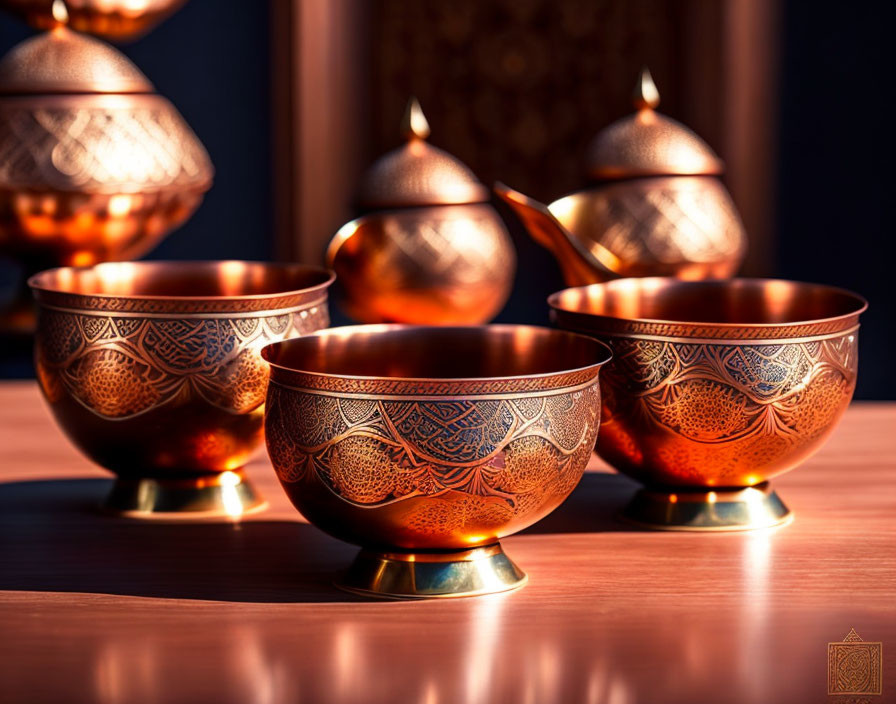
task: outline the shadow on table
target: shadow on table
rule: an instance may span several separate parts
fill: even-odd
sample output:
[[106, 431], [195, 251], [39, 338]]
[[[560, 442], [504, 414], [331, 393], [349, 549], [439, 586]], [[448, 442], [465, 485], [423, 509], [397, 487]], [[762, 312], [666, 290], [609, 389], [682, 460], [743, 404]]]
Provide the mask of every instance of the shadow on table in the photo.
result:
[[519, 534], [536, 534], [614, 532], [644, 532], [641, 528], [624, 522], [617, 516], [630, 500], [640, 485], [620, 474], [600, 472], [587, 472], [573, 492], [560, 507], [537, 523]]
[[[358, 549], [330, 537], [308, 524], [287, 521], [199, 522], [162, 523], [123, 519], [99, 513], [97, 507], [109, 490], [111, 479], [75, 479], [0, 483], [0, 590], [95, 593], [161, 598], [249, 602], [370, 602], [333, 587], [332, 578], [348, 565]], [[615, 518], [637, 485], [616, 474], [588, 473], [567, 501], [550, 515], [522, 533], [537, 534], [636, 530]]]
[[110, 481], [99, 479], [75, 479], [71, 480], [14, 482], [0, 485], [0, 590], [98, 593], [160, 598], [257, 602], [344, 602], [365, 600], [333, 587], [332, 578], [350, 562], [357, 548], [332, 539], [311, 526], [299, 522], [254, 520], [235, 523], [150, 523], [104, 515], [96, 508], [109, 489]]

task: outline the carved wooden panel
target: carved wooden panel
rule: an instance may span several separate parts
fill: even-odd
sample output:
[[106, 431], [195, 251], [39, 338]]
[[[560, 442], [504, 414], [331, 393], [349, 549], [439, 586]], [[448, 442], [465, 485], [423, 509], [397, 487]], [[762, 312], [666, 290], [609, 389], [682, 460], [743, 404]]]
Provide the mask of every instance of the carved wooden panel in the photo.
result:
[[581, 154], [596, 131], [631, 110], [631, 94], [640, 66], [650, 65], [662, 90], [664, 109], [677, 112], [681, 42], [679, 2], [620, 2], [613, 0], [455, 0], [451, 2], [381, 0], [374, 17], [371, 96], [375, 151], [384, 151], [398, 141], [398, 124], [409, 92], [417, 95], [433, 128], [432, 142], [461, 158], [488, 184], [497, 179], [540, 198], [551, 199], [583, 184]]

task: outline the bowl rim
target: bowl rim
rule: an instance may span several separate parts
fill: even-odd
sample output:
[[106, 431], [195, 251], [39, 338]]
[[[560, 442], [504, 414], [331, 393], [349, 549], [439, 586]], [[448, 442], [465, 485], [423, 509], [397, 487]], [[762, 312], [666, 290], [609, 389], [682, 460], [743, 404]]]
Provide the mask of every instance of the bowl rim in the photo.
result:
[[[323, 292], [335, 281], [336, 275], [332, 270], [319, 266], [285, 262], [229, 259], [215, 260], [205, 259], [201, 260], [166, 260], [103, 262], [87, 266], [73, 266], [55, 267], [41, 271], [29, 277], [27, 283], [38, 301], [42, 302], [43, 297], [82, 301], [96, 300], [108, 303], [113, 301], [132, 302], [153, 302], [179, 304], [202, 303], [219, 304], [223, 303], [258, 302], [285, 299], [300, 296], [304, 298], [317, 292]], [[47, 281], [65, 271], [84, 272], [107, 266], [124, 265], [146, 270], [171, 269], [192, 270], [210, 270], [229, 265], [259, 267], [267, 271], [280, 270], [302, 271], [319, 274], [322, 280], [318, 283], [302, 288], [285, 288], [281, 290], [255, 294], [203, 295], [142, 294], [138, 293], [117, 294], [74, 291], [58, 285], [52, 285]], [[76, 303], [65, 307], [78, 308]]]
[[[459, 325], [447, 326], [380, 323], [376, 324], [353, 325], [325, 328], [300, 337], [274, 342], [264, 346], [260, 352], [263, 359], [274, 369], [314, 379], [339, 381], [376, 382], [404, 384], [419, 384], [438, 383], [450, 385], [501, 382], [546, 380], [575, 375], [598, 370], [612, 359], [613, 353], [609, 345], [589, 335], [552, 327], [522, 324]], [[485, 330], [527, 329], [549, 334], [575, 337], [592, 345], [603, 354], [601, 359], [592, 364], [549, 372], [516, 375], [459, 377], [422, 377], [337, 374], [326, 372], [304, 370], [275, 363], [269, 359], [271, 348], [306, 343], [306, 339], [348, 332], [386, 332], [398, 330]], [[271, 381], [277, 383], [271, 374]]]
[[[848, 289], [824, 284], [776, 278], [742, 277], [695, 280], [687, 280], [668, 277], [625, 277], [604, 282], [565, 288], [548, 295], [547, 302], [552, 311], [557, 313], [577, 315], [585, 318], [605, 320], [625, 324], [656, 326], [676, 325], [723, 330], [780, 330], [799, 327], [822, 326], [845, 322], [857, 317], [867, 310], [868, 302], [864, 297]], [[719, 322], [687, 320], [668, 318], [626, 317], [581, 311], [561, 306], [558, 300], [566, 293], [572, 291], [583, 291], [610, 286], [624, 281], [655, 282], [669, 286], [696, 287], [700, 286], [717, 287], [733, 283], [754, 284], [784, 284], [790, 287], [809, 287], [843, 295], [852, 299], [856, 306], [854, 311], [829, 317], [768, 323]]]

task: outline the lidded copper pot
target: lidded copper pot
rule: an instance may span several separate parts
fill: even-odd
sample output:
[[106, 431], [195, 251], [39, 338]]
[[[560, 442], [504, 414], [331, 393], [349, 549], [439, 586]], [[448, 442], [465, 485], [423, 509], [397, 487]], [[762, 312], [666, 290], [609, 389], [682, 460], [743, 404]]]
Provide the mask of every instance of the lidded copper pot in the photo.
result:
[[619, 277], [672, 276], [684, 279], [726, 278], [735, 274], [746, 253], [746, 236], [738, 213], [720, 178], [725, 166], [705, 141], [684, 125], [657, 112], [659, 94], [648, 70], [642, 71], [634, 95], [635, 113], [610, 124], [595, 137], [588, 149], [586, 159], [589, 186], [544, 206], [500, 184], [495, 188], [521, 218], [532, 236], [555, 253], [569, 286], [585, 285]]
[[16, 45], [0, 63], [0, 248], [53, 264], [87, 265], [110, 259], [126, 259], [140, 256], [193, 213], [211, 184], [213, 169], [204, 147], [170, 102], [155, 92], [152, 84], [125, 56], [109, 45], [60, 26]]
[[[213, 167], [203, 146], [172, 104], [156, 93], [148, 78], [118, 50], [99, 40], [68, 30], [63, 13], [55, 28], [17, 44], [0, 62], [0, 253], [18, 259], [27, 273], [58, 265], [90, 265], [100, 261], [134, 259], [149, 251], [170, 231], [190, 218], [212, 183]], [[56, 3], [57, 11], [65, 12], [64, 4]]]
[[417, 100], [410, 99], [401, 128], [406, 143], [378, 159], [362, 178], [357, 203], [363, 215], [341, 227], [331, 241], [327, 253], [327, 265], [335, 271], [342, 288], [341, 304], [349, 315], [362, 322], [396, 322], [426, 324], [476, 324], [490, 321], [504, 305], [512, 286], [516, 261], [514, 247], [500, 217], [489, 203], [490, 193], [469, 168], [453, 156], [427, 143], [430, 129]]

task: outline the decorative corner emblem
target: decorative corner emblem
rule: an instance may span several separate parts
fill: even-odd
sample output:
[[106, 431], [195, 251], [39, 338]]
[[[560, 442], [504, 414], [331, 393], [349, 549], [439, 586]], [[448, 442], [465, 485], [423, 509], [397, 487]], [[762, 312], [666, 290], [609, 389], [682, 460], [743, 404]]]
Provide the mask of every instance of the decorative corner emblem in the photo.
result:
[[866, 642], [856, 633], [855, 629], [851, 629], [842, 642], [828, 642], [828, 695], [882, 695], [882, 642]]

